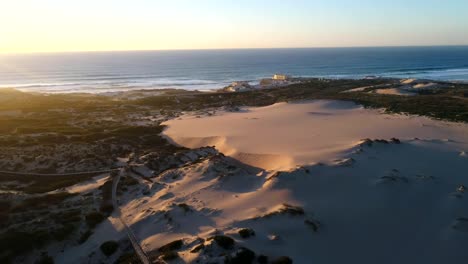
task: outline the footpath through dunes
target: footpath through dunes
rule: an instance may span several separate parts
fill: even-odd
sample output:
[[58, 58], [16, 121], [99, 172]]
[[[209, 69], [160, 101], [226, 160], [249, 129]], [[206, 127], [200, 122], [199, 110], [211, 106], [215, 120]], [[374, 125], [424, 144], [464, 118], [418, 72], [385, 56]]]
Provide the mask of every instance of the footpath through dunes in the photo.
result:
[[210, 145], [215, 147], [224, 154], [237, 159], [247, 164], [268, 170], [287, 170], [299, 166], [320, 163], [329, 163], [341, 158], [351, 151], [365, 138], [376, 139], [387, 139], [396, 138], [403, 140], [418, 139], [451, 141], [460, 148], [466, 147], [468, 143], [468, 124], [432, 120], [426, 117], [384, 114], [382, 110], [366, 109], [352, 102], [328, 100], [315, 100], [306, 102], [286, 103], [280, 103], [265, 107], [253, 108], [246, 108], [239, 112], [220, 112], [215, 116], [198, 117], [188, 115], [163, 123], [169, 127], [163, 133], [174, 142], [185, 147], [194, 148]]

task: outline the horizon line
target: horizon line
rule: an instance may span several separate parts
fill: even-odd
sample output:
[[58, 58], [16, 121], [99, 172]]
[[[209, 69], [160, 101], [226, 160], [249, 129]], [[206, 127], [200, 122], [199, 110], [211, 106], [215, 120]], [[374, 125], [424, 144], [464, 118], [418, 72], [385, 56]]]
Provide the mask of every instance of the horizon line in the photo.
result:
[[330, 46], [308, 47], [276, 47], [254, 48], [208, 48], [186, 49], [134, 49], [98, 50], [80, 50], [58, 51], [40, 51], [0, 52], [0, 55], [21, 55], [44, 54], [53, 54], [76, 53], [95, 53], [104, 52], [102, 53], [111, 52], [137, 52], [176, 51], [215, 51], [250, 50], [273, 50], [296, 49], [339, 49], [366, 48], [412, 48], [443, 47], [468, 47], [468, 44], [455, 44], [451, 45], [393, 45], [371, 46]]

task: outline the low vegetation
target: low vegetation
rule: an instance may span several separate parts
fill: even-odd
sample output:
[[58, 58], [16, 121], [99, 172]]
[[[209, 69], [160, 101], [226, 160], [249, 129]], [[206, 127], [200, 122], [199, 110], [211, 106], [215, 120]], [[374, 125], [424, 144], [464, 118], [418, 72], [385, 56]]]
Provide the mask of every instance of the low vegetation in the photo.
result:
[[253, 251], [247, 248], [243, 247], [242, 247], [232, 256], [227, 256], [224, 262], [224, 263], [229, 264], [245, 264], [254, 263], [254, 262], [256, 255]]
[[253, 229], [249, 228], [243, 228], [238, 231], [238, 233], [241, 237], [245, 239], [246, 238], [248, 238], [252, 236], [255, 236], [255, 231]]
[[102, 243], [100, 247], [101, 252], [105, 255], [107, 256], [111, 256], [112, 255], [116, 252], [119, 247], [119, 246], [118, 242], [114, 241], [107, 241], [103, 243]]
[[100, 212], [94, 211], [95, 212], [91, 212], [85, 216], [86, 224], [87, 224], [89, 228], [93, 229], [94, 227], [100, 223], [105, 220], [106, 217], [102, 214]]
[[207, 240], [211, 240], [211, 239], [215, 241], [217, 245], [224, 249], [230, 249], [234, 246], [235, 242], [235, 240], [230, 237], [222, 235], [217, 235]]
[[175, 240], [165, 245], [160, 247], [158, 250], [160, 252], [165, 252], [177, 250], [181, 249], [181, 248], [183, 245], [183, 241], [181, 240]]
[[179, 254], [177, 252], [173, 251], [169, 251], [162, 253], [161, 258], [161, 259], [165, 261], [169, 261], [179, 258]]
[[291, 258], [286, 256], [283, 256], [279, 257], [271, 262], [273, 264], [292, 264], [293, 262]]

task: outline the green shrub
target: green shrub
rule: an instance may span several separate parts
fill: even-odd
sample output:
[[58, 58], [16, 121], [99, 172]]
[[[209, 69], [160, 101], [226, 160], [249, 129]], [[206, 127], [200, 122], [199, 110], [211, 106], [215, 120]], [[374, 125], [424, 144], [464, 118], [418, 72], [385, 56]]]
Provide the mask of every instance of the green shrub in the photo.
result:
[[255, 258], [255, 252], [252, 251], [252, 250], [245, 248], [240, 248], [233, 257], [230, 256], [226, 257], [225, 262], [227, 264], [250, 264], [254, 262]]
[[286, 256], [282, 256], [272, 261], [272, 264], [291, 264], [293, 263], [292, 259]]
[[2, 255], [8, 258], [14, 257], [27, 252], [31, 251], [36, 248], [40, 248], [50, 241], [50, 235], [48, 230], [38, 230], [31, 232], [23, 232], [14, 230], [10, 230], [0, 235], [0, 248], [2, 252]]
[[62, 227], [55, 230], [52, 234], [55, 239], [59, 241], [62, 241], [69, 237], [75, 230], [76, 228], [76, 226], [72, 224], [67, 224]]
[[186, 213], [191, 211], [191, 210], [190, 206], [184, 203], [180, 203], [176, 205], [178, 206], [178, 207], [184, 210], [185, 213], [186, 211]]
[[212, 238], [217, 244], [219, 246], [225, 249], [230, 249], [234, 246], [235, 242], [234, 239], [233, 239], [230, 237], [222, 235], [217, 235]]
[[319, 228], [320, 224], [318, 221], [306, 219], [304, 222], [307, 226], [311, 227], [311, 229], [315, 232], [317, 232]]
[[238, 232], [241, 237], [245, 239], [246, 238], [248, 238], [252, 236], [255, 236], [255, 233], [253, 229], [249, 228], [244, 228], [238, 231]]
[[198, 245], [193, 248], [192, 249], [190, 252], [191, 253], [196, 253], [200, 251], [205, 248], [205, 245], [204, 244], [200, 244]]
[[114, 208], [112, 204], [113, 203], [103, 203], [100, 207], [99, 209], [103, 214], [108, 215], [112, 214], [113, 210], [114, 212]]
[[175, 240], [165, 245], [160, 247], [158, 250], [158, 251], [163, 252], [171, 251], [175, 250], [179, 250], [183, 245], [183, 241], [181, 240]]
[[92, 230], [88, 230], [84, 233], [82, 233], [78, 241], [79, 244], [81, 244], [85, 243], [88, 239], [93, 233]]
[[110, 256], [116, 252], [119, 246], [119, 244], [115, 241], [107, 241], [102, 244], [101, 243], [100, 249], [103, 253], [104, 255], [109, 256]]
[[137, 253], [131, 252], [126, 252], [128, 253], [124, 253], [116, 260], [115, 264], [132, 264], [141, 263], [139, 257], [135, 254]]
[[54, 264], [54, 262], [53, 258], [47, 255], [48, 254], [44, 254], [34, 263], [37, 264]]
[[9, 201], [0, 201], [0, 212], [9, 212], [9, 211], [11, 207], [11, 202]]
[[258, 255], [257, 262], [260, 264], [268, 264], [268, 257], [264, 255], [260, 255], [259, 257]]
[[165, 261], [168, 261], [173, 260], [179, 258], [179, 256], [177, 252], [173, 251], [168, 251], [163, 253], [161, 258]]
[[76, 195], [66, 192], [61, 192], [59, 193], [49, 194], [32, 198], [28, 198], [24, 200], [19, 204], [11, 209], [13, 210], [11, 211], [17, 212], [21, 212], [21, 211], [38, 209], [47, 208], [52, 205], [56, 205], [61, 203], [65, 200], [71, 197], [73, 197]]
[[104, 221], [105, 217], [104, 215], [96, 211], [94, 211], [89, 213], [84, 217], [89, 228], [93, 228], [103, 221]]

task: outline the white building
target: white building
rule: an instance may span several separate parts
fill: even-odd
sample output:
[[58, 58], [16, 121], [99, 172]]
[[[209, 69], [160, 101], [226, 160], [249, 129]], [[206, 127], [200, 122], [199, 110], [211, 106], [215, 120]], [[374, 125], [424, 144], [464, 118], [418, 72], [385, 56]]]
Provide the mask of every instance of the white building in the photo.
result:
[[290, 76], [282, 74], [274, 74], [274, 75], [272, 79], [274, 80], [285, 81], [291, 78], [290, 77]]

